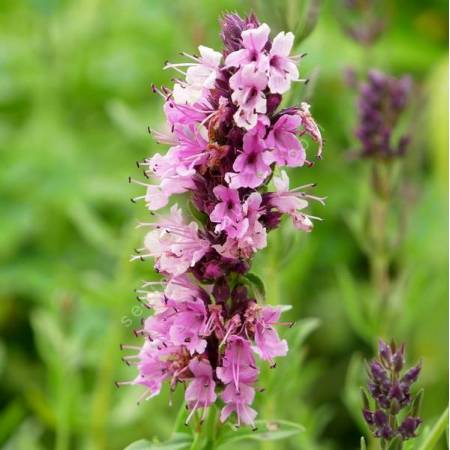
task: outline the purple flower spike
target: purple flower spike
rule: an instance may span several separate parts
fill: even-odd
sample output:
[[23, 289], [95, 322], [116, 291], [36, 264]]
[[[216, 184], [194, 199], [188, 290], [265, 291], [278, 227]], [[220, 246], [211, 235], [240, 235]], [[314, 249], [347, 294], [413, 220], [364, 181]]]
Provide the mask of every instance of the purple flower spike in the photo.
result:
[[400, 136], [396, 142], [393, 136], [401, 117], [407, 107], [412, 84], [409, 75], [399, 79], [388, 76], [377, 70], [370, 70], [367, 81], [360, 85], [358, 102], [359, 116], [359, 125], [354, 134], [361, 144], [356, 153], [364, 157], [387, 159], [404, 155], [407, 149], [410, 140], [408, 135]]
[[389, 442], [394, 439], [406, 440], [415, 437], [417, 429], [421, 423], [421, 419], [417, 415], [422, 393], [413, 396], [410, 391], [411, 386], [417, 379], [421, 368], [420, 364], [402, 374], [405, 361], [405, 345], [397, 347], [393, 341], [390, 345], [380, 339], [378, 357], [370, 362], [368, 366], [368, 372], [370, 380], [368, 384], [368, 391], [373, 400], [374, 410], [370, 408], [370, 400], [363, 388], [363, 401], [364, 405], [362, 412], [365, 421], [369, 426], [375, 437], [382, 439]]
[[[277, 166], [298, 167], [310, 164], [302, 140], [306, 135], [322, 149], [322, 140], [319, 128], [310, 114], [310, 106], [304, 102], [280, 111], [279, 106], [292, 83], [300, 82], [296, 56], [291, 55], [294, 37], [291, 33], [280, 33], [271, 40], [269, 25], [260, 23], [253, 15], [243, 19], [234, 13], [222, 18], [223, 51], [219, 52], [204, 46], [198, 47], [198, 56], [183, 54], [189, 61], [164, 66], [184, 76], [177, 79], [173, 88], [152, 89], [163, 98], [168, 132], [151, 131], [157, 142], [170, 146], [165, 154], [156, 154], [140, 163], [148, 182], [129, 180], [145, 187], [146, 192], [132, 201], [144, 200], [153, 220], [138, 225], [148, 229], [143, 245], [131, 259], [144, 261], [153, 257], [155, 270], [163, 277], [161, 281], [145, 282], [137, 297], [152, 313], [135, 332], [136, 336], [146, 338], [143, 347], [123, 346], [137, 353], [124, 357], [125, 361], [136, 366], [138, 374], [133, 381], [123, 383], [146, 387], [141, 399], [148, 399], [158, 394], [165, 382], [174, 390], [180, 382], [186, 386], [185, 397], [189, 422], [197, 415], [202, 422], [208, 408], [219, 399], [222, 404], [221, 421], [235, 414], [237, 424], [255, 426], [256, 411], [252, 407], [259, 378], [258, 359], [275, 367], [275, 359], [287, 355], [288, 343], [278, 335], [277, 326], [291, 324], [279, 322], [282, 307], [260, 304], [264, 289], [255, 274], [248, 274], [254, 253], [266, 247], [268, 233], [279, 227], [283, 218], [290, 218], [297, 229], [310, 232], [316, 219], [307, 212], [311, 202], [324, 203], [324, 199], [311, 194], [312, 183], [291, 189], [286, 171], [277, 171]], [[166, 212], [158, 212], [170, 204], [172, 196], [180, 194], [189, 198], [189, 215], [175, 204]]]

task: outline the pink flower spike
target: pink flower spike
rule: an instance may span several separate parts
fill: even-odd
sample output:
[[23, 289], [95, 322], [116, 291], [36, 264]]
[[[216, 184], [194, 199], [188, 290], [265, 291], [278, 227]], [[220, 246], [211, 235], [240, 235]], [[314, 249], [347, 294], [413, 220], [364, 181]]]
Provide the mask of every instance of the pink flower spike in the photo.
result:
[[274, 93], [283, 94], [290, 89], [291, 81], [298, 80], [299, 74], [297, 66], [293, 58], [289, 57], [294, 41], [294, 36], [290, 31], [289, 33], [281, 32], [274, 38], [269, 55], [269, 78], [268, 85], [271, 92]]
[[271, 129], [265, 141], [267, 148], [273, 149], [271, 153], [267, 153], [267, 163], [271, 164], [274, 162], [281, 166], [298, 167], [304, 165], [306, 157], [305, 151], [302, 145], [296, 135], [302, 123], [302, 119], [297, 115], [284, 114], [276, 122]]

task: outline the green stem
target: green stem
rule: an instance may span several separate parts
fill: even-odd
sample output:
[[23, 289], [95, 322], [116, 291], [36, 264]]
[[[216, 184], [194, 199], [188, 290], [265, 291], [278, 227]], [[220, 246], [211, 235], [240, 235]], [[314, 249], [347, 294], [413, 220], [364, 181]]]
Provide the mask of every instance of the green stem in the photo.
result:
[[200, 432], [195, 432], [194, 440], [193, 441], [191, 445], [190, 450], [199, 450], [201, 449], [200, 445], [201, 435], [201, 430], [200, 428]]

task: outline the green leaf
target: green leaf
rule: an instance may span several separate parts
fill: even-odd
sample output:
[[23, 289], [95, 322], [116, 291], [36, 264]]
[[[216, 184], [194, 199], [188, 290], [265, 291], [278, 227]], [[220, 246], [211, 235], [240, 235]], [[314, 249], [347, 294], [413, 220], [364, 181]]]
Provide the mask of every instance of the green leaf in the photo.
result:
[[260, 277], [255, 274], [251, 273], [248, 273], [243, 276], [250, 282], [250, 283], [257, 301], [260, 302], [264, 302], [266, 297], [266, 292], [264, 284]]
[[189, 210], [192, 215], [199, 223], [203, 225], [207, 223], [208, 217], [204, 212], [199, 211], [192, 201], [189, 201], [188, 204]]
[[187, 410], [185, 402], [183, 402], [177, 414], [173, 431], [174, 435], [178, 433], [183, 433], [186, 428], [185, 422], [189, 413], [189, 411]]
[[388, 447], [388, 450], [401, 450], [402, 448], [402, 439], [398, 436], [392, 440]]
[[365, 438], [363, 437], [361, 437], [360, 442], [360, 450], [367, 450], [366, 441], [365, 443]]
[[232, 429], [224, 433], [218, 442], [219, 448], [244, 440], [248, 439], [260, 441], [266, 441], [284, 439], [293, 436], [298, 433], [304, 431], [304, 427], [295, 423], [282, 420], [264, 421], [264, 420], [254, 422], [256, 423], [256, 431], [246, 427], [244, 428], [238, 428], [231, 426]]
[[424, 389], [420, 389], [413, 401], [411, 408], [411, 416], [416, 417], [420, 416], [420, 413], [423, 399]]
[[175, 433], [172, 438], [165, 442], [161, 443], [152, 443], [147, 440], [140, 440], [133, 443], [126, 447], [124, 450], [182, 450], [190, 447], [192, 442], [192, 438], [189, 434], [183, 433]]
[[353, 417], [359, 426], [361, 431], [365, 431], [367, 427], [362, 415], [361, 410], [363, 406], [363, 402], [361, 400], [361, 390], [360, 386], [365, 383], [364, 372], [364, 366], [362, 356], [358, 353], [353, 354], [348, 366], [345, 383], [343, 391], [343, 400], [349, 412]]
[[373, 338], [374, 332], [372, 325], [368, 321], [367, 313], [364, 309], [363, 299], [364, 295], [354, 279], [349, 271], [347, 267], [340, 267], [337, 272], [337, 280], [341, 292], [341, 296], [347, 317], [354, 331], [371, 344]]
[[441, 436], [447, 428], [448, 420], [448, 407], [442, 414], [434, 426], [427, 435], [424, 442], [418, 450], [434, 450], [436, 445], [438, 442]]

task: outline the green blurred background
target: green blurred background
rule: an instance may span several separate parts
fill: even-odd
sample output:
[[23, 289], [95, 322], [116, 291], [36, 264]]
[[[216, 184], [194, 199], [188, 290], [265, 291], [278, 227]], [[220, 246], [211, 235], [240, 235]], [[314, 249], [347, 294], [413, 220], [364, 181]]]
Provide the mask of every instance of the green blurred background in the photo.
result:
[[[235, 0], [0, 0], [0, 444], [4, 450], [120, 450], [136, 439], [167, 439], [182, 396], [178, 391], [171, 409], [167, 393], [136, 407], [139, 388], [116, 389], [113, 381], [131, 379], [135, 372], [120, 361], [119, 343], [135, 343], [130, 323], [138, 324], [144, 313], [134, 298], [133, 288], [153, 276], [150, 264], [128, 263], [129, 256], [143, 237], [134, 227], [138, 218], [147, 217], [143, 205], [133, 206], [128, 199], [140, 191], [126, 183], [128, 175], [138, 176], [134, 162], [158, 150], [146, 132], [147, 125], [162, 128], [161, 99], [151, 93], [150, 84], [170, 84], [171, 73], [161, 70], [165, 60], [179, 60], [178, 51], [193, 51], [199, 43], [220, 49], [217, 17], [225, 10], [249, 11], [252, 3]], [[271, 387], [257, 400], [261, 417], [284, 419], [304, 424], [306, 431], [297, 437], [268, 444], [244, 443], [239, 448], [328, 450], [357, 448], [360, 434], [368, 434], [360, 420], [358, 387], [364, 380], [361, 357], [371, 358], [376, 340], [363, 318], [370, 294], [367, 259], [355, 239], [354, 225], [368, 200], [368, 161], [349, 161], [348, 149], [356, 147], [351, 135], [356, 123], [355, 95], [342, 81], [345, 68], [377, 67], [396, 75], [410, 73], [416, 82], [410, 121], [414, 139], [404, 164], [404, 186], [399, 201], [407, 209], [409, 222], [396, 262], [402, 274], [395, 306], [399, 319], [388, 329], [390, 335], [407, 343], [410, 363], [422, 357], [425, 364], [420, 383], [426, 390], [423, 415], [427, 424], [432, 424], [446, 406], [448, 395], [448, 234], [447, 186], [448, 182], [448, 99], [447, 6], [445, 1], [396, 0], [383, 12], [390, 25], [370, 54], [342, 32], [340, 1], [324, 3], [316, 29], [298, 48], [307, 54], [301, 73], [313, 79], [308, 88], [297, 95], [308, 98], [326, 139], [324, 159], [312, 169], [295, 171], [296, 181], [318, 182], [317, 193], [328, 196], [327, 205], [314, 211], [324, 219], [311, 234], [294, 238], [288, 226], [272, 237], [270, 247], [258, 256], [254, 270], [265, 278], [270, 302], [294, 305], [289, 314], [303, 331], [288, 357], [263, 377]]]

